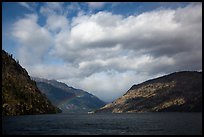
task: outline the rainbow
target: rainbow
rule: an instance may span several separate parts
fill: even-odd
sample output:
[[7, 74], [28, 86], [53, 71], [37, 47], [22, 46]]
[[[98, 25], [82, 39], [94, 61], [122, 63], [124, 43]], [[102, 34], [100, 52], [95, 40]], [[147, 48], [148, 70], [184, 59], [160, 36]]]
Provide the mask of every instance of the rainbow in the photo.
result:
[[69, 102], [73, 100], [77, 97], [82, 96], [80, 95], [84, 95], [83, 91], [82, 93], [81, 91], [80, 93], [72, 95], [73, 96], [69, 96], [65, 98], [56, 105], [58, 106], [65, 103], [65, 102]]

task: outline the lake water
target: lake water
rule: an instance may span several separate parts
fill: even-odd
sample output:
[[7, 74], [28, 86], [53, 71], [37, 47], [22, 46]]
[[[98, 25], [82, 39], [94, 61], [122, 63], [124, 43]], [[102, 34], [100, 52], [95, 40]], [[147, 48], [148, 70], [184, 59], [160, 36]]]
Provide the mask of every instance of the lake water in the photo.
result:
[[68, 135], [66, 134], [79, 135], [79, 134], [86, 135], [95, 135], [100, 134], [105, 135], [109, 134], [110, 135], [161, 135], [159, 134], [168, 135], [188, 135], [192, 134], [197, 135], [202, 135], [202, 113], [142, 113], [120, 114], [65, 114], [61, 114], [37, 115], [12, 116], [2, 117], [2, 130], [3, 134], [43, 134], [48, 135], [53, 134]]

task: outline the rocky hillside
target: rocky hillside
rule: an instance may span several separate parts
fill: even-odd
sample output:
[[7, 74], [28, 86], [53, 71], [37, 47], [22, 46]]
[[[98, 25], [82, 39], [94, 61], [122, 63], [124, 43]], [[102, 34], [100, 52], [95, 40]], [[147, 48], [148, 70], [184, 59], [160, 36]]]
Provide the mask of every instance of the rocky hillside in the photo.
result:
[[95, 96], [87, 92], [80, 89], [76, 89], [65, 84], [66, 83], [59, 82], [55, 80], [49, 80], [40, 78], [36, 78], [32, 77], [32, 79], [36, 81], [38, 88], [50, 99], [52, 103], [59, 107], [62, 111], [63, 112], [87, 112], [95, 110], [105, 105], [105, 103]]
[[33, 114], [37, 114], [56, 113], [61, 111], [56, 107], [52, 105], [50, 101], [46, 98], [45, 94], [42, 94], [38, 88], [37, 87], [35, 82], [30, 79], [30, 77], [25, 69], [20, 66], [19, 62], [14, 60], [11, 55], [10, 55], [3, 50], [2, 51], [2, 106], [3, 110], [2, 111], [2, 115], [20, 115]]
[[113, 102], [101, 108], [94, 112], [110, 112], [114, 113], [131, 112], [172, 112], [176, 111], [181, 112], [202, 112], [202, 72], [192, 72], [184, 71], [182, 72], [178, 72], [168, 75], [147, 81], [143, 83], [137, 85], [133, 85], [124, 95]]

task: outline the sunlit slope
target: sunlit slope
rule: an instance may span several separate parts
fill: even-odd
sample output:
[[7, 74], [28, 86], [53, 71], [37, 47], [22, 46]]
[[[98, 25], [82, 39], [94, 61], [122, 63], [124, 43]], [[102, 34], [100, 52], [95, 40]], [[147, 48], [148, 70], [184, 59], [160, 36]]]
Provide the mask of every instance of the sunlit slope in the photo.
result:
[[110, 112], [114, 113], [131, 112], [156, 112], [160, 111], [175, 112], [202, 112], [202, 72], [192, 72], [184, 71], [182, 72], [178, 72], [168, 75], [147, 81], [143, 83], [137, 85], [133, 85], [124, 95], [111, 103], [103, 107], [95, 112]]

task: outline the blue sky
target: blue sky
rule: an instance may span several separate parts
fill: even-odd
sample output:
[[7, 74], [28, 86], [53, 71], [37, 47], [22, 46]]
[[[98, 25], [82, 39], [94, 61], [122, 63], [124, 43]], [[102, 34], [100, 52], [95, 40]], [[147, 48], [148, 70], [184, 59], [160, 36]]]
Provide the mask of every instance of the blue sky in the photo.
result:
[[47, 3], [43, 2], [38, 3], [34, 2], [2, 2], [2, 48], [13, 55], [28, 72], [32, 76], [59, 80], [71, 86], [85, 90], [97, 96], [103, 100], [110, 102], [123, 94], [134, 84], [172, 72], [184, 70], [202, 70], [202, 3], [176, 2], [78, 2], [71, 2], [65, 3], [51, 2]]
[[[104, 6], [100, 6], [96, 8], [90, 8], [88, 4], [85, 2], [81, 2], [77, 3], [85, 12], [90, 13], [88, 12], [95, 13], [96, 13], [100, 11], [107, 11], [111, 12], [115, 14], [119, 14], [125, 16], [139, 14], [146, 11], [150, 11], [155, 9], [166, 8], [170, 8], [174, 9], [180, 7], [182, 7], [190, 3], [186, 2], [109, 2], [102, 4]], [[17, 2], [2, 2], [2, 15], [3, 41], [3, 49], [4, 49], [8, 52], [14, 53], [15, 56], [15, 47], [11, 45], [15, 45], [15, 43], [13, 43], [13, 39], [8, 39], [8, 37], [4, 35], [8, 34], [8, 36], [10, 31], [9, 27], [18, 19], [23, 18], [25, 14], [30, 14], [35, 13], [39, 14], [40, 17], [38, 21], [39, 25], [44, 26], [46, 22], [46, 17], [41, 14], [40, 13], [40, 9], [44, 4], [45, 6], [45, 2], [34, 3], [30, 4], [30, 8], [23, 6]], [[78, 10], [71, 10], [69, 11], [70, 13], [66, 17], [70, 20], [77, 15]], [[72, 2], [68, 2], [63, 4], [63, 8], [65, 8], [70, 5], [74, 3]]]

